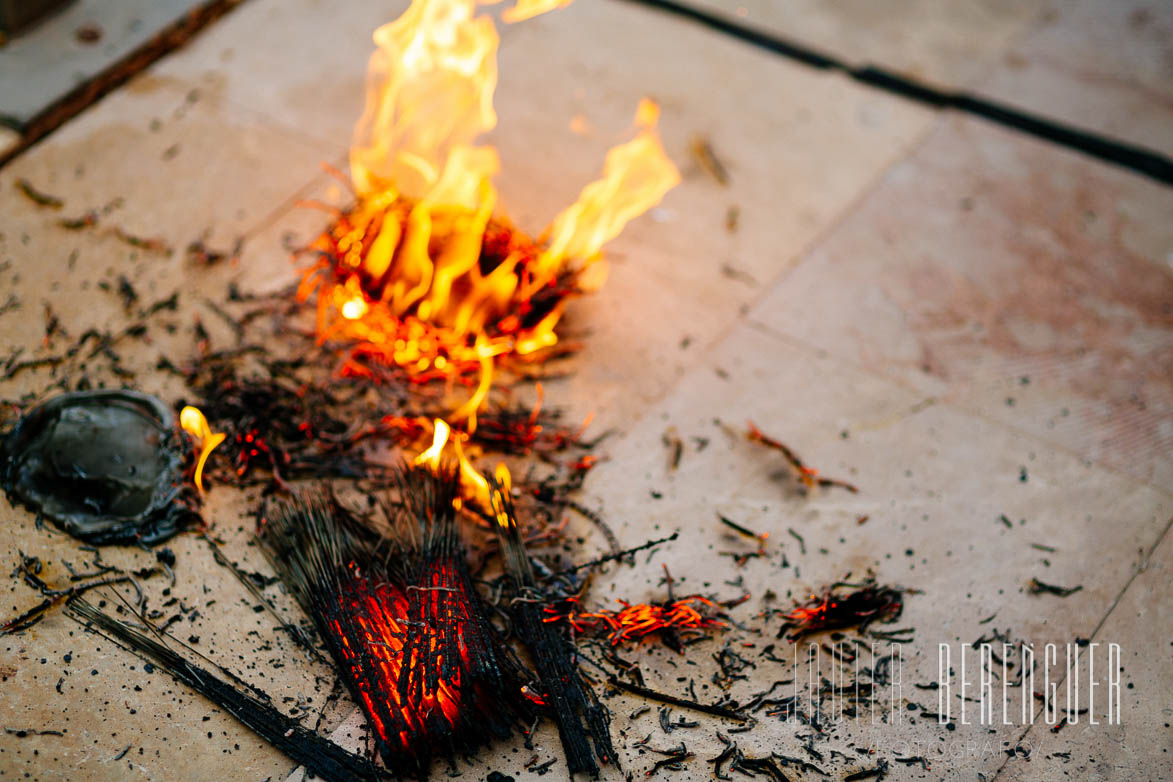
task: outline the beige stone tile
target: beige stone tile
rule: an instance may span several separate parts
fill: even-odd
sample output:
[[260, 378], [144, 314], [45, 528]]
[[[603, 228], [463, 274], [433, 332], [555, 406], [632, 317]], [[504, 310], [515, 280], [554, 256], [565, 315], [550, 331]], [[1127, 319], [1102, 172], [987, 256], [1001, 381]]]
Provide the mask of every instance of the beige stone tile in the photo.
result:
[[[1095, 709], [1098, 725], [1090, 725], [1086, 716], [1081, 716], [1079, 725], [1065, 725], [1057, 733], [1045, 725], [1035, 725], [1022, 741], [1032, 749], [1031, 762], [1009, 762], [997, 778], [1001, 780], [1037, 779], [1038, 767], [1061, 769], [1065, 777], [1092, 781], [1122, 779], [1167, 779], [1173, 776], [1173, 760], [1170, 756], [1170, 725], [1173, 715], [1169, 694], [1173, 687], [1173, 665], [1170, 661], [1169, 627], [1173, 626], [1173, 540], [1167, 533], [1103, 624], [1091, 640], [1104, 644], [1117, 643], [1121, 650], [1121, 697], [1118, 724], [1109, 724], [1105, 689], [1096, 691]], [[1088, 688], [1084, 679], [1082, 704], [1088, 707]]]
[[854, 0], [831, 2], [807, 0], [688, 0], [688, 5], [714, 12], [744, 25], [778, 35], [787, 40], [824, 52], [855, 66], [871, 64], [944, 87], [967, 87], [995, 61], [1000, 51], [1055, 4], [1052, 0], [1017, 2], [1010, 0], [982, 0], [973, 3], [962, 0], [898, 0], [882, 3]]
[[1003, 52], [997, 65], [975, 90], [1035, 113], [1158, 151], [1166, 155], [1173, 154], [1173, 9], [1168, 3], [1133, 0], [1104, 3], [1093, 0], [1079, 0], [1059, 5], [1044, 23]]
[[[222, 295], [229, 266], [211, 271], [187, 259], [185, 248], [201, 238], [208, 246], [225, 251], [267, 225], [274, 215], [289, 208], [300, 187], [321, 178], [317, 155], [309, 145], [264, 128], [238, 110], [226, 111], [223, 105], [191, 96], [147, 75], [132, 84], [6, 167], [0, 177], [0, 254], [7, 263], [3, 282], [20, 302], [20, 308], [0, 317], [8, 348], [42, 349], [43, 305], [50, 304], [68, 333], [78, 336], [89, 327], [116, 328], [127, 322], [116, 292], [99, 290], [99, 283], [116, 287], [123, 275], [137, 288], [140, 308], [179, 289], [192, 295]], [[14, 186], [20, 179], [65, 201], [61, 209], [45, 209], [34, 204]], [[60, 221], [82, 218], [91, 211], [99, 213], [96, 226], [75, 230], [64, 228]], [[134, 246], [125, 236], [159, 243], [154, 247]], [[18, 384], [6, 384], [18, 394], [27, 390]]]
[[[582, 3], [520, 24], [503, 26], [496, 105], [500, 125], [490, 138], [502, 155], [502, 209], [524, 228], [536, 234], [600, 172], [606, 150], [626, 137], [638, 100], [647, 94], [661, 102], [666, 149], [685, 171], [686, 183], [667, 197], [661, 229], [651, 233], [649, 220], [634, 224], [613, 247], [621, 255], [632, 240], [666, 242], [672, 253], [660, 274], [711, 284], [724, 262], [747, 271], [762, 283], [772, 278], [798, 250], [827, 225], [889, 164], [900, 157], [929, 125], [933, 114], [830, 74], [820, 74], [685, 23], [622, 3]], [[345, 151], [362, 106], [362, 84], [374, 26], [395, 17], [403, 2], [369, 4], [359, 13], [344, 13], [318, 2], [258, 2], [249, 4], [153, 69], [154, 77], [199, 86], [203, 95], [257, 112], [283, 130], [313, 137], [329, 159]], [[730, 188], [720, 188], [689, 159], [689, 142], [696, 133], [708, 138], [732, 177]], [[740, 208], [739, 232], [731, 236], [723, 226], [730, 206]], [[579, 115], [590, 130], [578, 136], [568, 126]], [[763, 88], [783, 100], [761, 100]], [[675, 263], [690, 253], [702, 262]]]
[[[694, 27], [626, 4], [581, 3], [508, 29], [502, 48], [497, 104], [501, 124], [492, 136], [501, 153], [503, 209], [521, 226], [536, 233], [598, 173], [607, 148], [623, 138], [638, 100], [647, 94], [662, 104], [661, 128], [666, 150], [682, 170], [684, 180], [651, 215], [635, 221], [608, 248], [612, 276], [602, 291], [572, 305], [565, 324], [586, 339], [572, 379], [551, 389], [551, 396], [581, 416], [594, 411], [601, 428], [624, 425], [640, 407], [661, 394], [698, 351], [720, 337], [736, 315], [868, 189], [879, 175], [917, 140], [933, 115], [855, 85], [837, 76], [815, 73]], [[722, 188], [692, 160], [688, 147], [696, 134], [707, 139], [729, 173], [730, 185]], [[582, 116], [589, 131], [581, 136], [568, 130], [570, 117]], [[784, 100], [761, 101], [760, 92], [765, 84]], [[738, 210], [736, 232], [726, 228], [729, 209]]]
[[366, 64], [373, 48], [372, 34], [378, 26], [399, 16], [408, 5], [407, 0], [379, 0], [375, 2], [328, 3], [317, 0], [263, 0], [245, 4], [154, 67], [154, 74], [196, 86], [212, 96], [259, 113], [276, 126], [314, 141], [321, 153], [332, 158], [345, 150], [350, 143], [352, 130], [363, 108]]
[[[259, 779], [285, 777], [293, 763], [226, 714], [158, 669], [148, 673], [142, 660], [102, 637], [87, 632], [57, 610], [28, 631], [0, 639], [0, 666], [4, 671], [4, 725], [13, 729], [60, 730], [64, 736], [0, 736], [0, 766], [16, 776], [29, 772], [33, 778], [83, 780], [142, 777], [156, 779]], [[277, 707], [291, 714], [299, 702], [311, 716], [327, 702], [333, 674], [309, 663], [269, 614], [255, 612], [253, 598], [223, 569], [214, 563], [204, 542], [193, 536], [180, 536], [166, 545], [176, 553], [175, 585], [160, 577], [142, 581], [150, 610], [160, 611], [159, 624], [176, 614], [182, 618], [169, 628], [171, 635], [267, 693]], [[78, 550], [78, 542], [60, 533], [36, 530], [30, 514], [3, 504], [0, 514], [7, 541], [2, 561], [6, 572], [19, 562], [17, 551], [43, 559], [43, 577], [56, 587], [70, 584], [64, 561], [85, 572], [92, 555]], [[253, 498], [222, 490], [212, 492], [205, 512], [231, 559], [247, 572], [269, 572], [259, 552], [250, 546]], [[104, 547], [102, 561], [131, 570], [155, 565], [154, 554], [125, 547]], [[12, 615], [32, 607], [40, 597], [13, 578], [4, 591], [4, 615]], [[289, 601], [275, 587], [266, 590], [287, 618], [297, 620]], [[113, 612], [118, 603], [111, 589], [89, 593], [93, 603], [105, 598], [105, 609]], [[130, 749], [120, 760], [113, 760], [129, 744]], [[133, 589], [121, 593], [133, 600]]]
[[[782, 607], [839, 579], [856, 579], [873, 570], [880, 581], [924, 590], [908, 597], [900, 627], [916, 627], [915, 640], [904, 646], [903, 700], [935, 712], [936, 694], [913, 686], [937, 681], [939, 642], [957, 648], [995, 630], [1040, 646], [1089, 636], [1112, 605], [1137, 558], [1165, 528], [1172, 506], [1167, 495], [982, 418], [944, 404], [928, 404], [917, 392], [755, 327], [737, 327], [659, 403], [606, 449], [608, 459], [589, 474], [586, 504], [602, 509], [625, 546], [680, 530], [682, 538], [636, 568], [619, 567], [593, 585], [592, 601], [662, 599], [661, 563], [677, 578], [677, 594], [699, 591], [730, 599], [747, 590], [752, 599], [732, 615], [747, 626], [751, 657], [774, 638], [778, 619], [762, 623], [763, 594], [770, 588]], [[950, 732], [910, 711], [896, 725], [838, 724], [821, 751], [853, 742], [887, 757], [923, 754], [932, 764], [931, 778], [966, 779], [998, 769], [1023, 728], [962, 725]], [[801, 499], [776, 455], [725, 431], [714, 418], [740, 428], [747, 418], [786, 442], [826, 476], [848, 479], [860, 487], [858, 496], [832, 489]], [[690, 652], [695, 670], [646, 647], [626, 655], [639, 661], [650, 685], [676, 692], [678, 675], [695, 676], [699, 693], [716, 698], [707, 657], [719, 645], [707, 643]], [[746, 751], [775, 749], [795, 756], [801, 727], [765, 719], [751, 733], [736, 736]], [[770, 536], [766, 557], [737, 568], [724, 552], [753, 551], [753, 545], [724, 533], [718, 513]], [[794, 671], [759, 659], [750, 681], [736, 684], [731, 694], [738, 699]], [[672, 471], [660, 436], [672, 425], [687, 444], [679, 469]], [[1083, 588], [1068, 598], [1027, 595], [1026, 584], [1034, 577], [1049, 583]], [[686, 741], [699, 757], [713, 757], [722, 749], [708, 731], [692, 731]], [[710, 769], [695, 761], [683, 778], [706, 779]], [[652, 726], [627, 728], [628, 751]], [[895, 778], [922, 778], [919, 769], [894, 766]], [[628, 698], [610, 702], [617, 714], [628, 713]], [[1002, 514], [1013, 520], [1010, 530], [998, 520]], [[1031, 547], [1035, 543], [1057, 549], [1049, 553]], [[709, 441], [701, 451], [695, 437]]]
[[1164, 487], [1173, 481], [1169, 416], [1173, 280], [1167, 270], [1173, 244], [1173, 196], [1165, 187], [975, 120], [945, 119], [924, 146], [887, 175], [882, 185], [755, 308], [752, 317], [802, 341], [901, 380], [925, 394], [957, 402], [1086, 457]]

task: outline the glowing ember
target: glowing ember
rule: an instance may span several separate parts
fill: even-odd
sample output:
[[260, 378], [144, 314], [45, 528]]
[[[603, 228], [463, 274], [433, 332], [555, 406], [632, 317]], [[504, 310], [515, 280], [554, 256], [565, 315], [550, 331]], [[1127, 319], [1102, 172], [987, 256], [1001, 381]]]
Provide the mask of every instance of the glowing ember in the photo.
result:
[[[491, 180], [499, 166], [495, 149], [474, 142], [497, 124], [492, 102], [496, 81], [497, 32], [490, 17], [476, 15], [476, 0], [415, 0], [403, 16], [375, 32], [376, 51], [370, 61], [366, 110], [357, 126], [350, 170], [359, 200], [309, 247], [320, 259], [305, 275], [299, 297], [317, 295], [319, 340], [338, 340], [351, 345], [345, 373], [374, 376], [363, 364], [396, 368], [417, 384], [439, 379], [469, 388], [468, 395], [446, 419], [471, 434], [492, 387], [496, 366], [541, 360], [559, 343], [555, 329], [569, 298], [597, 287], [604, 275], [599, 252], [628, 222], [656, 204], [680, 177], [664, 152], [655, 131], [657, 109], [649, 100], [641, 103], [637, 117], [638, 136], [608, 153], [602, 178], [584, 187], [578, 201], [555, 218], [541, 243], [528, 237], [495, 212], [496, 192]], [[521, 20], [568, 3], [564, 0], [521, 0], [504, 14], [507, 21]]]
[[722, 629], [728, 626], [715, 616], [721, 611], [717, 603], [698, 595], [693, 595], [656, 604], [632, 604], [619, 599], [622, 609], [618, 611], [604, 609], [591, 612], [576, 611], [577, 599], [571, 597], [560, 607], [547, 607], [544, 621], [548, 623], [564, 621], [580, 633], [591, 631], [604, 635], [612, 646], [639, 641], [651, 634], [671, 634], [674, 639], [664, 638], [669, 645], [682, 651], [674, 641], [680, 636], [703, 636], [708, 629]]
[[493, 736], [501, 737], [530, 712], [522, 673], [486, 617], [486, 608], [474, 588], [466, 566], [464, 549], [455, 525], [456, 474], [442, 467], [434, 471], [414, 468], [399, 474], [399, 501], [383, 528], [352, 517], [324, 494], [302, 495], [269, 507], [260, 537], [265, 552], [285, 583], [314, 622], [346, 685], [367, 716], [379, 754], [392, 775], [423, 777], [433, 754], [465, 753]]
[[862, 630], [874, 622], [891, 622], [899, 618], [903, 608], [903, 595], [906, 590], [872, 584], [865, 584], [845, 593], [841, 589], [849, 585], [835, 584], [828, 588], [823, 595], [811, 595], [807, 602], [794, 608], [784, 615], [785, 622], [777, 635], [780, 639], [787, 631], [794, 630], [789, 639], [796, 641], [807, 635], [818, 632], [856, 627]]
[[194, 474], [194, 481], [199, 491], [203, 493], [202, 475], [208, 456], [226, 437], [226, 433], [213, 433], [203, 413], [197, 408], [190, 406], [185, 406], [180, 413], [180, 423], [182, 428], [195, 439], [199, 452], [197, 463]]

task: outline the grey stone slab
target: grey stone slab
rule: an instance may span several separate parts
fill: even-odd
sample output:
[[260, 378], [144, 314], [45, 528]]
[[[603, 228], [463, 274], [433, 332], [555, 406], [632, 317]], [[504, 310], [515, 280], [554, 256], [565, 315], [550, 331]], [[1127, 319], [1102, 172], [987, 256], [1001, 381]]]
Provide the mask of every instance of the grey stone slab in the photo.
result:
[[1170, 414], [1173, 279], [1167, 265], [1173, 246], [1173, 196], [1168, 189], [1077, 155], [974, 120], [947, 117], [919, 151], [887, 174], [885, 181], [754, 310], [752, 317], [800, 340], [907, 383], [927, 395], [952, 400], [1090, 459], [1164, 487], [1173, 485]]
[[0, 47], [0, 123], [19, 129], [45, 109], [145, 43], [200, 4], [196, 0], [77, 0]]
[[1124, 0], [1104, 3], [1093, 0], [1078, 0], [1057, 5], [1057, 12], [1002, 53], [996, 65], [976, 90], [1029, 111], [1169, 155], [1173, 154], [1173, 5], [1149, 0]]

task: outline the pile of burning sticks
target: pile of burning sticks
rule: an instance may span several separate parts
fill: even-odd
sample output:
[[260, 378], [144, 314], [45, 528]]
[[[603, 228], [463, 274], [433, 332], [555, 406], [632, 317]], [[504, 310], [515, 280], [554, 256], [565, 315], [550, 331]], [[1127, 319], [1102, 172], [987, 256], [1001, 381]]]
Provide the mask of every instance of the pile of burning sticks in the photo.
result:
[[[179, 375], [192, 397], [174, 405], [193, 450], [179, 455], [171, 410], [130, 393], [70, 394], [25, 416], [3, 441], [5, 489], [71, 533], [100, 542], [155, 542], [201, 524], [196, 496], [210, 485], [266, 486], [256, 537], [281, 581], [303, 609], [347, 691], [366, 716], [378, 761], [345, 751], [286, 717], [240, 680], [197, 665], [141, 629], [148, 617], [125, 623], [83, 599], [83, 589], [53, 590], [25, 562], [23, 577], [46, 597], [41, 606], [4, 629], [24, 629], [62, 600], [71, 616], [165, 668], [322, 778], [335, 779], [424, 776], [435, 757], [455, 757], [549, 717], [557, 726], [570, 774], [599, 774], [601, 764], [618, 764], [608, 710], [599, 700], [577, 642], [602, 643], [608, 656], [653, 635], [674, 652], [730, 627], [729, 603], [699, 594], [676, 596], [649, 605], [620, 601], [618, 610], [586, 607], [589, 576], [601, 565], [675, 539], [675, 535], [623, 551], [604, 521], [572, 496], [596, 460], [580, 426], [565, 426], [543, 400], [539, 382], [532, 407], [517, 403], [507, 386], [540, 378], [545, 365], [570, 351], [555, 331], [569, 301], [602, 282], [601, 249], [629, 220], [656, 204], [680, 178], [655, 136], [656, 108], [649, 101], [639, 105], [636, 137], [609, 152], [603, 174], [535, 240], [494, 212], [496, 153], [472, 141], [492, 127], [497, 33], [473, 0], [415, 0], [402, 18], [377, 30], [367, 100], [351, 162], [355, 201], [298, 257], [310, 259], [296, 291], [260, 299], [234, 289], [215, 311], [232, 325], [237, 347], [213, 352], [201, 338], [190, 362], [160, 361], [157, 369]], [[56, 497], [50, 462], [82, 409], [87, 421], [106, 420], [110, 440], [131, 422], [144, 439], [119, 445], [151, 469], [152, 480], [131, 497], [109, 490], [101, 514], [87, 512], [90, 494], [110, 489], [125, 477], [72, 471], [71, 498]], [[784, 615], [795, 636], [894, 619], [901, 611], [901, 592], [867, 584], [849, 595], [832, 590]], [[562, 525], [571, 510], [600, 528], [611, 551], [577, 566], [534, 553], [562, 539]], [[608, 686], [742, 722], [750, 718], [735, 704], [704, 704], [606, 674]], [[780, 452], [806, 488], [851, 485], [819, 477], [789, 448], [750, 425], [748, 438]], [[780, 773], [772, 761], [748, 758], [727, 739], [715, 768]], [[532, 461], [524, 479], [515, 482], [504, 463], [489, 471], [476, 466], [490, 455]], [[728, 682], [750, 663], [728, 646], [717, 657]], [[505, 17], [519, 20], [566, 2], [522, 0]], [[336, 489], [344, 483], [365, 493], [371, 503], [356, 509]], [[130, 574], [104, 573], [84, 588], [131, 582]], [[725, 525], [766, 547], [766, 538], [723, 518]], [[652, 768], [677, 767], [688, 754], [683, 748]], [[143, 333], [153, 314], [177, 307], [175, 300], [144, 312]], [[115, 514], [120, 521], [112, 533], [93, 519]], [[84, 339], [60, 361], [85, 358]], [[300, 328], [312, 300], [314, 328]]]

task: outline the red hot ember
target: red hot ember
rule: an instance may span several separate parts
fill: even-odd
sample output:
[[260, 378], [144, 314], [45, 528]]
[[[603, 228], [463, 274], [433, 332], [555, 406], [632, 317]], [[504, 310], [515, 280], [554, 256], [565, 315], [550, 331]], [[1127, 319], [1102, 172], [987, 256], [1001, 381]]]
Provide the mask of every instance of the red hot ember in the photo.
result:
[[457, 532], [454, 502], [459, 495], [456, 471], [409, 469], [399, 474], [399, 495], [384, 525], [360, 520], [323, 494], [300, 495], [274, 505], [265, 515], [260, 540], [275, 569], [315, 624], [349, 690], [365, 712], [382, 762], [395, 774], [424, 774], [433, 756], [465, 753], [494, 737], [502, 737], [533, 711], [523, 692], [526, 677], [489, 622], [465, 564], [465, 550]]

